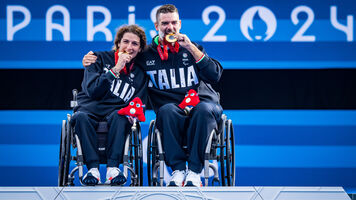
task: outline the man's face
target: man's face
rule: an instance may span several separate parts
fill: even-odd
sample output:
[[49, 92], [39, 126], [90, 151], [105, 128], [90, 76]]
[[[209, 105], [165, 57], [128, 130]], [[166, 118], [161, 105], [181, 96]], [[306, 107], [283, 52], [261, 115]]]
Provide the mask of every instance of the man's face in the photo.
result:
[[172, 13], [160, 13], [156, 23], [155, 21], [155, 27], [156, 29], [159, 33], [160, 38], [163, 39], [165, 35], [166, 35], [170, 33], [179, 33], [179, 32], [181, 28], [181, 20], [179, 20], [179, 16], [178, 13], [174, 12]]
[[136, 57], [136, 56], [141, 49], [140, 46], [140, 40], [139, 36], [136, 35], [130, 32], [125, 32], [123, 36], [118, 46], [119, 46], [119, 52], [124, 52], [124, 51], [132, 56], [132, 58]]

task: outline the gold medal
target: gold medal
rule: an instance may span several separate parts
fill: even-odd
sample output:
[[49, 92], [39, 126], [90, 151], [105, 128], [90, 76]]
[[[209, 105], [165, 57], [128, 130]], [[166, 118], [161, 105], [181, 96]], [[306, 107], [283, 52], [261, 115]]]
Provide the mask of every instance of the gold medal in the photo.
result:
[[175, 34], [171, 33], [172, 34], [169, 34], [165, 36], [165, 40], [170, 43], [175, 43], [177, 41], [177, 37], [176, 39]]
[[123, 54], [127, 54], [127, 52], [125, 50], [121, 52], [118, 52], [118, 56], [122, 55]]

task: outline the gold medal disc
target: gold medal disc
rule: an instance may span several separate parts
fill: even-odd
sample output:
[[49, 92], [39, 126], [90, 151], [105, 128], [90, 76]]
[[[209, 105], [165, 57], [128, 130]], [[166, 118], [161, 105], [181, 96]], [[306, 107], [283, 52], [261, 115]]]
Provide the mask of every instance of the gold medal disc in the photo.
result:
[[174, 34], [169, 34], [165, 36], [165, 40], [170, 43], [173, 43], [177, 41], [177, 39]]

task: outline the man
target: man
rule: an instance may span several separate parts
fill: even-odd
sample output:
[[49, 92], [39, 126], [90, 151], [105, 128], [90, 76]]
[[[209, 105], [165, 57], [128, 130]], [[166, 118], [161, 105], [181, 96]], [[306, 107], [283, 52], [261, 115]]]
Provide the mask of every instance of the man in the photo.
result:
[[[137, 64], [143, 67], [150, 79], [148, 86], [149, 97], [156, 115], [156, 126], [162, 135], [163, 146], [165, 153], [165, 160], [167, 165], [171, 167], [173, 171], [171, 179], [168, 186], [202, 186], [200, 175], [203, 168], [205, 148], [207, 139], [212, 130], [216, 127], [221, 117], [222, 109], [219, 103], [219, 96], [210, 85], [218, 82], [223, 71], [220, 63], [209, 57], [201, 46], [191, 42], [187, 35], [180, 33], [181, 25], [177, 8], [173, 5], [168, 4], [162, 6], [157, 10], [156, 17], [155, 27], [159, 34], [153, 38], [152, 43], [136, 60]], [[184, 111], [178, 106], [190, 89], [197, 90], [201, 102], [195, 106], [187, 117]], [[169, 42], [165, 40], [165, 36], [173, 34], [177, 42]], [[188, 157], [182, 147], [186, 144], [188, 148]], [[84, 58], [83, 65], [90, 60]], [[186, 162], [188, 162], [188, 168], [186, 171]]]
[[[172, 168], [173, 173], [168, 186], [201, 186], [200, 174], [203, 168], [204, 158], [204, 154], [207, 138], [212, 130], [217, 126], [217, 123], [220, 119], [222, 111], [217, 93], [211, 87], [210, 83], [217, 83], [222, 73], [222, 68], [220, 64], [207, 56], [203, 48], [196, 44], [191, 42], [187, 35], [180, 33], [181, 26], [181, 22], [177, 8], [173, 5], [162, 5], [157, 11], [156, 16], [155, 28], [158, 32], [158, 36], [154, 37], [151, 45], [138, 61], [139, 65], [143, 66], [150, 79], [148, 87], [149, 96], [156, 114], [156, 126], [162, 134], [163, 146], [166, 164]], [[178, 105], [190, 89], [195, 89], [198, 93], [201, 102], [194, 108], [188, 117], [185, 113]], [[173, 44], [165, 41], [165, 36], [173, 33], [177, 40]], [[186, 140], [189, 154], [188, 158], [182, 148], [184, 141], [184, 137]], [[188, 169], [186, 172], [186, 162], [188, 162]]]

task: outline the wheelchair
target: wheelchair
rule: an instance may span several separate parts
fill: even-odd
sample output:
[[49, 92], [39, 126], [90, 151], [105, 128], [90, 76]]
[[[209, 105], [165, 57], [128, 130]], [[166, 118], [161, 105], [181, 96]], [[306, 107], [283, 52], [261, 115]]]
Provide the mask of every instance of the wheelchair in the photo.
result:
[[[78, 171], [80, 184], [83, 185], [82, 181], [84, 165], [84, 159], [79, 138], [74, 132], [74, 127], [71, 126], [71, 114], [67, 114], [67, 119], [62, 121], [60, 145], [60, 149], [58, 173], [58, 186], [74, 186], [75, 173]], [[123, 160], [123, 172], [127, 180], [131, 179], [130, 186], [143, 186], [143, 163], [142, 140], [140, 123], [135, 120], [131, 128], [130, 134], [126, 137], [125, 142]], [[98, 150], [99, 152], [100, 164], [107, 164], [105, 147], [106, 145], [106, 137], [108, 130], [107, 122], [99, 122], [96, 132], [97, 132]], [[73, 99], [71, 102], [71, 107], [74, 108], [77, 104], [77, 90], [73, 89]], [[72, 161], [75, 162], [75, 166], [70, 172], [70, 165]], [[130, 177], [128, 177], [129, 171], [130, 173]]]
[[[232, 120], [227, 118], [226, 114], [223, 114], [217, 128], [213, 129], [209, 136], [205, 150], [204, 173], [204, 185], [209, 186], [209, 168], [213, 169], [214, 175], [210, 185], [235, 186], [235, 155], [234, 134]], [[161, 134], [155, 126], [155, 120], [151, 120], [148, 133], [147, 156], [147, 164], [148, 186], [163, 186], [164, 182], [164, 164], [165, 164], [163, 147], [162, 146]], [[220, 174], [218, 171], [218, 167], [209, 161], [216, 160], [220, 166]], [[190, 111], [188, 107], [184, 110], [188, 116]], [[188, 153], [187, 146], [183, 146], [183, 149]]]

